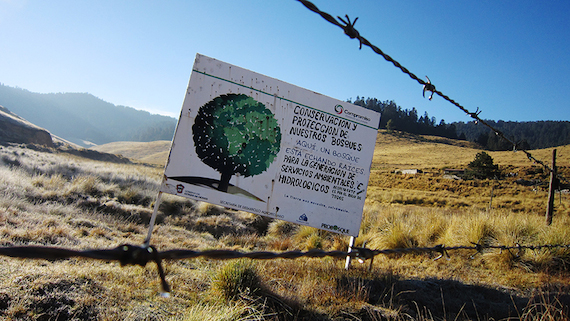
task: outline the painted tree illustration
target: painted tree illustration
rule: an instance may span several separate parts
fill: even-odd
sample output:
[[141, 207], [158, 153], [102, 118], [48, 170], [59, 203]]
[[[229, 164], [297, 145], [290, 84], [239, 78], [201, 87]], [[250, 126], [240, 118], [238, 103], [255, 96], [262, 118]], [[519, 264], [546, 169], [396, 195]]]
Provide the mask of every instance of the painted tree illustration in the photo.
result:
[[272, 112], [263, 104], [244, 94], [225, 94], [215, 98], [200, 108], [196, 117], [192, 130], [197, 155], [204, 163], [222, 174], [217, 190], [227, 192], [232, 175], [242, 175], [246, 177], [257, 175], [265, 171], [273, 161], [280, 149], [281, 137], [281, 130]]

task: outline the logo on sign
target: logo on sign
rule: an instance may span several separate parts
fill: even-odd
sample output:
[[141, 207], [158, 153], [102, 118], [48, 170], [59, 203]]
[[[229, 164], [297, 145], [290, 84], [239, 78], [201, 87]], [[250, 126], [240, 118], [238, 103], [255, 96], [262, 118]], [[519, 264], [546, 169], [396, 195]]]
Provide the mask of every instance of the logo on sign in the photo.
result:
[[335, 112], [339, 115], [344, 113], [346, 115], [349, 117], [362, 121], [370, 121], [370, 118], [368, 117], [357, 114], [347, 109], [346, 111], [343, 106], [339, 104], [334, 107]]
[[179, 183], [176, 187], [177, 191], [177, 193], [182, 193], [184, 189], [184, 185], [180, 184]]
[[325, 223], [321, 223], [321, 228], [329, 230], [331, 230], [338, 233], [349, 234], [349, 229], [347, 229], [340, 227], [336, 225], [330, 225]]
[[344, 109], [342, 106], [343, 105], [336, 105], [334, 108], [336, 113], [338, 114], [342, 114]]
[[308, 216], [307, 218], [306, 214], [302, 214], [299, 218], [300, 221], [304, 221], [307, 222], [308, 220]]

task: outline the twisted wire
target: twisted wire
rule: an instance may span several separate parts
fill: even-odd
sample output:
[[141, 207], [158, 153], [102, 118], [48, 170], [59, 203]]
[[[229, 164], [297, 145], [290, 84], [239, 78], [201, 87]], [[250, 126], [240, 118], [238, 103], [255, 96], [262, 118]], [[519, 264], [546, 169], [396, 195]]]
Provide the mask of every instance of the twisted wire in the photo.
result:
[[[387, 61], [391, 63], [405, 74], [423, 86], [424, 90], [433, 93], [429, 98], [431, 100], [433, 94], [436, 94], [454, 105], [474, 119], [476, 123], [480, 123], [487, 127], [502, 139], [506, 141], [513, 146], [513, 150], [523, 152], [529, 160], [534, 162], [540, 165], [550, 173], [555, 172], [554, 169], [543, 162], [537, 159], [529, 152], [523, 149], [517, 149], [517, 143], [507, 137], [500, 131], [496, 129], [479, 117], [480, 112], [478, 107], [476, 112], [471, 112], [466, 108], [437, 89], [426, 76], [427, 82], [421, 79], [379, 48], [371, 43], [365, 38], [361, 36], [359, 32], [354, 27], [357, 17], [352, 23], [347, 15], [345, 15], [346, 21], [337, 15], [338, 20], [329, 14], [318, 9], [312, 2], [305, 0], [297, 0], [310, 10], [318, 14], [330, 23], [343, 29], [344, 33], [352, 39], [357, 39], [361, 50], [362, 45], [370, 47], [376, 53], [380, 55]], [[560, 173], [556, 173], [556, 178], [570, 185], [570, 181], [563, 177]]]
[[159, 251], [153, 246], [140, 246], [125, 244], [112, 249], [101, 249], [75, 250], [57, 247], [37, 246], [14, 246], [0, 247], [0, 255], [17, 258], [56, 260], [78, 257], [111, 261], [119, 261], [121, 266], [130, 265], [139, 265], [144, 267], [149, 262], [154, 261], [157, 266], [163, 295], [167, 296], [170, 291], [170, 287], [166, 280], [165, 273], [162, 267], [162, 260], [176, 260], [196, 258], [200, 257], [210, 259], [224, 260], [228, 259], [247, 258], [260, 260], [287, 259], [296, 259], [301, 257], [316, 258], [328, 257], [341, 258], [349, 257], [358, 259], [362, 262], [380, 255], [420, 253], [440, 253], [434, 260], [444, 257], [449, 258], [449, 251], [466, 250], [476, 251], [471, 257], [482, 253], [488, 249], [510, 250], [515, 249], [520, 252], [524, 250], [557, 249], [570, 249], [570, 244], [516, 245], [511, 246], [497, 245], [487, 245], [474, 242], [472, 246], [459, 246], [447, 247], [443, 245], [438, 245], [431, 247], [421, 247], [386, 249], [370, 249], [362, 247], [356, 247], [349, 251], [327, 251], [316, 249], [305, 251], [270, 252], [266, 251], [250, 252], [243, 252], [231, 250], [212, 250], [198, 251], [182, 249]]
[[563, 248], [570, 249], [570, 244], [516, 245], [509, 246], [501, 245], [489, 245], [474, 243], [472, 246], [457, 246], [447, 247], [443, 245], [438, 245], [431, 247], [418, 247], [387, 249], [370, 249], [362, 247], [356, 247], [349, 251], [327, 251], [319, 249], [304, 251], [271, 252], [267, 251], [248, 252], [220, 249], [199, 251], [183, 249], [176, 249], [161, 251], [156, 250], [153, 246], [139, 246], [127, 244], [111, 249], [101, 249], [75, 250], [57, 247], [39, 246], [14, 246], [0, 247], [0, 255], [18, 258], [57, 260], [78, 257], [111, 261], [118, 261], [123, 265], [138, 265], [145, 266], [149, 261], [190, 259], [198, 257], [223, 260], [229, 259], [246, 258], [262, 260], [282, 259], [296, 259], [301, 257], [318, 258], [327, 257], [344, 258], [348, 257], [368, 259], [378, 255], [402, 254], [435, 252], [440, 253], [459, 250], [473, 250], [479, 252], [489, 249], [509, 250], [513, 249], [526, 250], [534, 250]]

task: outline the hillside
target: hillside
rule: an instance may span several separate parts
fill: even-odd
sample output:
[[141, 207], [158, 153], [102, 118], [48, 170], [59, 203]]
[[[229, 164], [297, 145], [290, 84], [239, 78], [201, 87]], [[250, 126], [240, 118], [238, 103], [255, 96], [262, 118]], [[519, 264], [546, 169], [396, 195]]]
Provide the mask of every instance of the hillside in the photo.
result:
[[[374, 156], [373, 168], [397, 169], [406, 168], [435, 169], [452, 168], [463, 168], [471, 161], [477, 153], [482, 151], [477, 144], [466, 141], [450, 139], [435, 136], [415, 135], [399, 132], [392, 132], [380, 129], [377, 139]], [[529, 166], [533, 165], [523, 152], [503, 151], [487, 151], [493, 158], [496, 164], [504, 167], [513, 166]], [[557, 146], [557, 163], [558, 167], [570, 167], [570, 145]], [[529, 151], [533, 156], [547, 164], [551, 164], [553, 147]]]
[[90, 149], [102, 152], [120, 155], [135, 160], [145, 163], [159, 165], [164, 165], [168, 157], [171, 141], [155, 141], [151, 142], [114, 142], [92, 147]]
[[21, 146], [28, 149], [50, 153], [75, 155], [82, 158], [109, 162], [118, 163], [130, 163], [129, 159], [119, 155], [102, 151], [91, 150], [83, 148], [51, 133], [45, 129], [35, 125], [4, 107], [0, 105], [0, 146]]
[[[373, 169], [382, 169], [392, 172], [397, 169], [419, 168], [425, 170], [440, 170], [444, 168], [464, 168], [480, 150], [477, 144], [466, 141], [446, 138], [436, 136], [416, 135], [395, 131], [379, 130], [374, 154]], [[165, 164], [170, 147], [170, 141], [158, 141], [156, 142], [116, 142], [93, 147], [91, 149], [109, 153], [119, 154], [132, 159], [161, 166]], [[497, 152], [488, 152], [499, 166], [531, 166], [532, 164], [522, 152], [501, 151]], [[557, 147], [557, 163], [559, 167], [570, 166], [570, 145]], [[536, 158], [550, 164], [552, 157], [552, 148], [530, 151]]]
[[[511, 211], [544, 213], [546, 207], [549, 173], [540, 166], [528, 160], [524, 153], [511, 151], [487, 152], [506, 177], [496, 180], [455, 180], [445, 174], [444, 169], [465, 169], [480, 151], [473, 143], [430, 136], [420, 136], [380, 130], [378, 135], [368, 190], [367, 199], [390, 204], [406, 204], [438, 207], [469, 208], [473, 207], [483, 209], [489, 206], [507, 209]], [[557, 147], [557, 168], [564, 177], [570, 178], [570, 145]], [[552, 148], [529, 151], [536, 158], [548, 165], [552, 164]], [[418, 169], [422, 172], [416, 175], [395, 174], [395, 170]], [[570, 214], [570, 206], [560, 201], [559, 213]], [[531, 186], [523, 186], [524, 182], [533, 182]]]
[[104, 101], [88, 93], [54, 93], [46, 94], [34, 93], [23, 89], [0, 85], [0, 104], [8, 109], [38, 126], [45, 128], [54, 134], [79, 145], [85, 147], [117, 141], [142, 141], [171, 140], [176, 124], [176, 119], [167, 116], [155, 115], [129, 107], [115, 105]]
[[33, 124], [18, 116], [2, 106], [0, 106], [0, 143], [27, 143], [43, 145], [49, 147], [53, 147], [54, 145], [51, 135], [48, 131]]
[[[568, 320], [570, 306], [568, 261], [570, 257], [568, 248], [518, 250], [463, 250], [443, 252], [382, 254], [362, 265], [354, 262], [349, 272], [344, 269], [344, 258], [329, 257], [262, 260], [220, 260], [201, 258], [161, 261], [172, 291], [170, 299], [159, 296], [160, 284], [156, 264], [123, 265], [115, 261], [73, 258], [52, 260], [17, 259], [1, 255], [0, 273], [7, 276], [0, 279], [0, 317], [12, 320], [392, 320]], [[357, 245], [375, 249], [406, 249], [412, 247], [499, 245], [569, 244], [570, 205], [566, 196], [556, 198], [556, 213], [552, 227], [544, 224], [545, 191], [517, 185], [510, 180], [455, 181], [443, 178], [438, 169], [448, 166], [463, 166], [477, 151], [464, 142], [380, 131]], [[144, 241], [162, 175], [162, 168], [131, 163], [95, 161], [53, 149], [34, 150], [21, 145], [0, 146], [0, 230], [3, 246], [52, 246], [79, 250], [124, 248], [122, 244], [140, 245]], [[349, 239], [345, 236], [164, 194], [151, 244], [160, 252], [172, 249], [203, 251], [218, 249], [246, 252], [269, 251], [346, 250]], [[167, 142], [157, 142], [157, 149], [151, 150], [152, 143], [136, 144], [124, 142], [113, 148], [143, 159], [164, 150]], [[534, 165], [522, 163], [510, 168], [518, 173], [544, 179], [544, 173], [528, 171]], [[393, 169], [409, 167], [426, 169], [421, 175], [394, 174]], [[502, 153], [504, 164], [519, 161], [520, 153]], [[561, 149], [560, 166], [568, 166], [567, 146]], [[532, 152], [548, 154], [551, 150]], [[495, 197], [490, 207], [491, 192]]]
[[[0, 279], [0, 316], [9, 319], [50, 320], [114, 320], [118, 319], [179, 320], [407, 320], [567, 320], [570, 315], [569, 275], [567, 267], [570, 252], [567, 248], [534, 250], [449, 251], [450, 259], [436, 260], [438, 252], [384, 255], [366, 265], [354, 264], [348, 272], [344, 268], [344, 258], [300, 258], [293, 260], [237, 260], [223, 261], [208, 259], [163, 260], [167, 281], [172, 287], [172, 298], [160, 297], [156, 265], [126, 266], [104, 260], [37, 260], [2, 257], [0, 272], [10, 277]], [[377, 138], [360, 233], [355, 245], [376, 249], [398, 249], [445, 246], [570, 244], [570, 205], [567, 194], [556, 195], [554, 225], [545, 227], [544, 212], [547, 195], [544, 184], [529, 186], [517, 184], [516, 179], [546, 182], [548, 175], [519, 152], [489, 152], [501, 169], [514, 175], [498, 180], [460, 180], [444, 178], [443, 168], [464, 168], [480, 150], [471, 142], [380, 129]], [[141, 245], [146, 234], [171, 141], [137, 142], [113, 142], [89, 149], [77, 148], [56, 138], [43, 145], [33, 139], [40, 133], [51, 134], [4, 108], [0, 110], [0, 193], [0, 229], [3, 246], [51, 246], [75, 249], [111, 249], [123, 244]], [[160, 252], [168, 249], [262, 251], [346, 250], [349, 240], [341, 235], [169, 195], [165, 195], [160, 206], [152, 243]], [[558, 166], [563, 175], [570, 176], [570, 145], [558, 147]], [[552, 148], [530, 151], [534, 156], [549, 163], [552, 153]], [[395, 169], [422, 169], [418, 175], [396, 174]], [[161, 166], [142, 166], [126, 158], [130, 159]], [[26, 141], [15, 141], [7, 134], [14, 134]]]
[[[444, 175], [445, 169], [465, 169], [481, 150], [476, 144], [465, 141], [434, 136], [416, 135], [395, 131], [379, 130], [373, 159], [367, 200], [391, 204], [411, 204], [434, 207], [445, 206], [463, 208], [473, 207], [486, 208], [493, 193], [493, 206], [518, 211], [533, 211], [539, 213], [544, 212], [549, 175], [542, 167], [529, 161], [524, 153], [508, 151], [488, 152], [506, 177], [495, 181], [455, 181]], [[166, 141], [143, 143], [121, 142], [97, 146], [92, 149], [104, 152], [117, 154], [141, 162], [163, 166], [167, 160], [170, 143]], [[557, 165], [559, 172], [566, 178], [570, 178], [570, 145], [557, 147]], [[549, 165], [552, 158], [552, 148], [529, 151], [533, 156]], [[396, 170], [421, 170], [419, 175], [398, 175]], [[559, 212], [570, 214], [570, 207], [562, 203]], [[525, 201], [516, 200], [524, 195]], [[529, 182], [533, 186], [523, 186]]]

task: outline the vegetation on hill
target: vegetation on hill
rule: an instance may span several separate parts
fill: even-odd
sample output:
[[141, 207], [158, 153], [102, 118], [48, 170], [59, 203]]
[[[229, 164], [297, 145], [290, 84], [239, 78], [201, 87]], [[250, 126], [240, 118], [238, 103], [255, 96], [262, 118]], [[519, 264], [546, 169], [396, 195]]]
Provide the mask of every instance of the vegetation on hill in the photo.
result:
[[[421, 117], [415, 108], [405, 110], [393, 101], [381, 101], [375, 98], [364, 98], [358, 97], [353, 103], [366, 108], [380, 112], [382, 116], [379, 125], [380, 129], [396, 130], [419, 135], [430, 135], [465, 140], [479, 144], [482, 148], [493, 151], [512, 150], [513, 146], [490, 131], [488, 127], [470, 122], [454, 122], [448, 125], [443, 119], [438, 123], [435, 117], [430, 117], [426, 111]], [[509, 122], [485, 120], [494, 128], [504, 133], [506, 137], [516, 142], [519, 149], [540, 149], [570, 144], [570, 121]]]
[[115, 105], [104, 101], [88, 93], [57, 93], [43, 94], [35, 93], [19, 88], [14, 88], [0, 84], [0, 104], [29, 121], [48, 130], [54, 134], [81, 146], [89, 146], [89, 143], [102, 144], [117, 141], [140, 141], [171, 140], [176, 124], [176, 119], [167, 116], [155, 115], [129, 107]]
[[420, 135], [432, 135], [456, 139], [457, 137], [456, 130], [453, 124], [446, 124], [443, 118], [438, 124], [435, 117], [430, 117], [426, 111], [423, 115], [418, 117], [418, 112], [414, 107], [410, 110], [401, 108], [393, 101], [381, 101], [375, 98], [363, 98], [357, 97], [353, 103], [355, 104], [381, 113], [379, 128], [382, 129], [397, 130]]
[[[7, 319], [56, 320], [459, 320], [568, 320], [570, 306], [568, 266], [570, 251], [566, 248], [517, 251], [449, 251], [450, 258], [433, 261], [439, 253], [378, 255], [372, 265], [354, 263], [349, 271], [344, 271], [344, 260], [325, 258], [285, 260], [238, 260], [220, 261], [201, 258], [163, 262], [167, 280], [172, 288], [172, 296], [166, 299], [158, 295], [160, 285], [155, 265], [121, 267], [118, 262], [77, 259], [49, 261], [0, 257], [0, 316]], [[397, 132], [379, 131], [360, 235], [355, 245], [378, 249], [484, 244], [495, 245], [570, 244], [570, 204], [567, 195], [557, 196], [553, 226], [546, 226], [544, 216], [546, 192], [542, 187], [517, 185], [513, 179], [461, 181], [443, 178], [441, 169], [466, 167], [480, 151], [469, 147], [469, 143], [431, 136], [418, 136]], [[141, 244], [146, 236], [154, 202], [162, 176], [162, 167], [94, 161], [49, 149], [32, 150], [16, 145], [0, 146], [0, 229], [2, 246], [43, 245], [78, 249], [113, 248], [122, 244]], [[346, 250], [348, 239], [340, 235], [181, 198], [165, 194], [151, 242], [159, 251], [178, 248], [195, 250], [226, 249], [245, 251], [277, 251], [314, 249]], [[548, 176], [519, 153], [488, 152], [502, 171], [516, 173], [520, 179], [544, 179]], [[563, 146], [560, 153], [561, 173], [569, 174], [570, 146]], [[423, 174], [413, 175], [394, 174], [394, 168], [423, 168]], [[549, 155], [550, 150], [532, 152], [538, 156]], [[489, 201], [491, 190], [495, 197], [490, 207]]]
[[[524, 122], [500, 121], [484, 120], [494, 128], [504, 133], [506, 137], [516, 142], [519, 149], [539, 149], [566, 145], [570, 144], [570, 121], [544, 121]], [[459, 135], [464, 135], [465, 139], [476, 142], [486, 149], [491, 150], [512, 150], [513, 146], [491, 132], [488, 127], [470, 122], [465, 123], [461, 122], [454, 123], [454, 124]]]
[[[176, 118], [155, 115], [129, 107], [113, 105], [87, 93], [61, 93], [41, 94], [0, 84], [0, 104], [9, 109], [16, 114], [56, 135], [81, 146], [87, 147], [91, 144], [99, 145], [111, 142], [124, 141], [146, 142], [160, 140], [171, 140], [176, 124]], [[443, 119], [438, 122], [435, 117], [430, 117], [426, 111], [422, 116], [415, 108], [405, 109], [399, 106], [393, 101], [381, 101], [375, 98], [357, 97], [353, 103], [382, 113], [378, 128], [401, 131], [418, 135], [432, 135], [475, 142], [485, 149], [494, 151], [503, 150], [512, 150], [513, 146], [496, 136], [486, 127], [470, 122], [456, 122], [448, 124]], [[570, 144], [570, 121], [544, 121], [528, 122], [490, 121], [488, 123], [518, 143], [518, 149], [539, 149]]]

